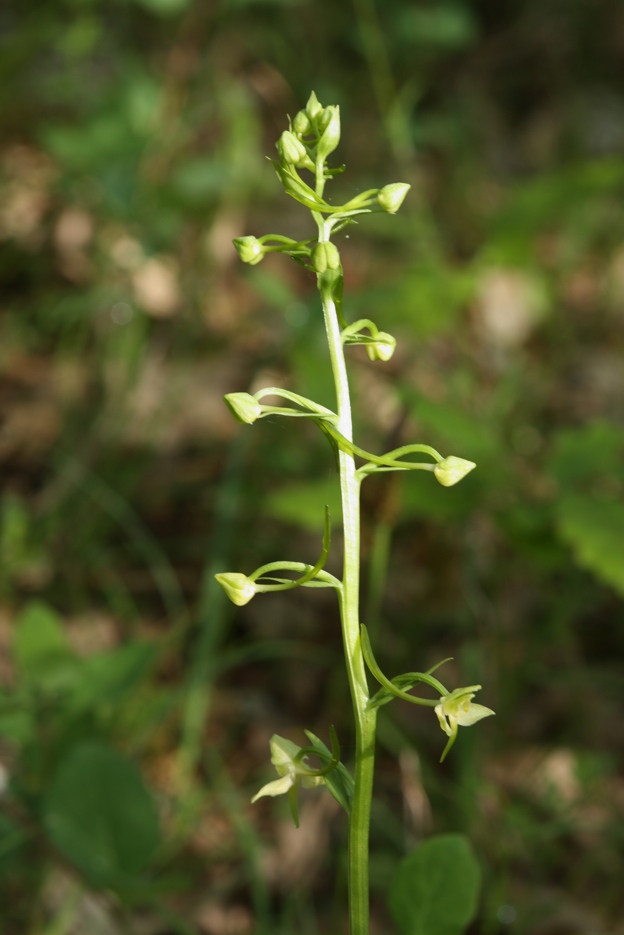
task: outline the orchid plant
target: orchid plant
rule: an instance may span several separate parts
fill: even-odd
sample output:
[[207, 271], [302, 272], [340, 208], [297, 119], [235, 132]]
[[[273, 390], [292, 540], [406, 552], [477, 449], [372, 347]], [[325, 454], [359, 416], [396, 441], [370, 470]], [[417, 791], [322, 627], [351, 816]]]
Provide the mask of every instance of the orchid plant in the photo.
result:
[[[355, 720], [355, 752], [353, 776], [341, 761], [340, 747], [332, 727], [330, 749], [308, 730], [309, 746], [302, 748], [276, 734], [271, 740], [271, 759], [279, 778], [265, 785], [251, 800], [287, 793], [296, 825], [298, 786], [325, 786], [347, 812], [349, 821], [349, 907], [351, 935], [369, 935], [369, 885], [368, 862], [370, 813], [372, 799], [377, 709], [395, 698], [433, 708], [448, 739], [440, 760], [444, 759], [456, 739], [459, 726], [469, 726], [495, 712], [472, 701], [478, 685], [449, 691], [433, 674], [438, 665], [426, 672], [409, 672], [388, 679], [376, 662], [366, 627], [359, 620], [360, 548], [360, 484], [373, 473], [392, 471], [426, 471], [442, 486], [454, 486], [475, 467], [475, 463], [453, 455], [444, 456], [427, 444], [408, 444], [379, 456], [360, 448], [353, 440], [350, 392], [344, 350], [351, 345], [363, 345], [371, 361], [389, 361], [397, 341], [366, 318], [348, 324], [343, 313], [343, 274], [339, 250], [331, 238], [363, 215], [380, 212], [392, 215], [399, 210], [411, 186], [400, 182], [365, 191], [338, 206], [325, 199], [325, 185], [345, 167], [327, 168], [327, 158], [336, 150], [340, 139], [340, 115], [338, 106], [322, 106], [314, 93], [277, 141], [278, 159], [272, 163], [286, 193], [310, 211], [317, 230], [313, 239], [299, 241], [278, 234], [239, 237], [233, 242], [242, 261], [255, 266], [269, 253], [283, 253], [315, 274], [322, 307], [336, 395], [335, 412], [290, 390], [272, 386], [251, 393], [235, 391], [224, 398], [237, 421], [249, 425], [268, 416], [311, 419], [325, 435], [337, 454], [340, 477], [344, 540], [343, 574], [340, 579], [324, 569], [330, 546], [330, 517], [326, 510], [322, 550], [315, 565], [282, 560], [263, 565], [249, 575], [229, 571], [216, 576], [229, 598], [241, 607], [259, 593], [305, 587], [334, 588], [340, 612], [347, 673]], [[412, 694], [409, 690], [421, 684], [434, 690], [435, 699]], [[371, 694], [367, 669], [381, 687]], [[322, 763], [319, 769], [307, 764], [312, 754]], [[311, 173], [312, 183], [304, 181], [299, 170]], [[266, 404], [262, 400], [277, 398], [283, 405]]]

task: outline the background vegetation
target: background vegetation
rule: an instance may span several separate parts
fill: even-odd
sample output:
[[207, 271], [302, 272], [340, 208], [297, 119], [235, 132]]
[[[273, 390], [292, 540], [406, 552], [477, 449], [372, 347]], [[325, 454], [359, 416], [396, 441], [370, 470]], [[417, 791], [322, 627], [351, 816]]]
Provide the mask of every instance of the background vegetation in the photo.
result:
[[434, 489], [428, 478], [388, 475], [365, 488], [366, 619], [387, 673], [429, 666], [448, 655], [447, 685], [479, 683], [497, 717], [462, 735], [445, 765], [436, 764], [444, 740], [431, 714], [397, 702], [383, 709], [373, 834], [374, 932], [390, 931], [383, 896], [400, 858], [433, 830], [468, 833], [486, 874], [476, 935], [621, 935], [624, 931], [624, 717], [624, 502], [624, 7], [616, 0], [315, 0], [27, 0], [0, 8], [0, 409], [0, 680], [0, 929], [7, 935], [260, 935], [344, 932], [344, 822], [330, 796], [308, 795], [296, 833], [281, 799], [249, 806], [249, 798], [269, 776], [268, 739], [276, 731], [301, 743], [303, 726], [324, 737], [333, 722], [347, 752], [350, 727], [337, 615], [332, 596], [310, 590], [260, 598], [236, 612], [215, 589], [213, 573], [284, 557], [315, 561], [325, 503], [337, 500], [331, 450], [302, 425], [236, 426], [221, 401], [222, 393], [277, 383], [332, 404], [313, 277], [277, 256], [248, 271], [231, 248], [232, 236], [274, 230], [305, 238], [303, 213], [283, 196], [265, 155], [310, 91], [342, 107], [346, 194], [401, 178], [414, 186], [400, 215], [353, 228], [342, 246], [351, 318], [372, 317], [400, 340], [396, 356], [385, 366], [353, 353], [361, 445], [382, 449], [416, 438], [475, 461], [479, 468], [455, 490]]

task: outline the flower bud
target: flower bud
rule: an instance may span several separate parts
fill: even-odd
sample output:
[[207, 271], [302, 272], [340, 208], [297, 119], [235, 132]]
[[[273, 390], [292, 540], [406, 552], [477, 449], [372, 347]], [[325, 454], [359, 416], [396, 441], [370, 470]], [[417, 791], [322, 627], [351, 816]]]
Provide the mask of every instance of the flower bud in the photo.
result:
[[256, 237], [252, 236], [246, 236], [233, 239], [233, 243], [242, 261], [251, 265], [256, 265], [262, 260], [266, 252], [264, 247]]
[[314, 91], [312, 91], [308, 100], [305, 110], [310, 120], [314, 120], [324, 109], [318, 100]]
[[221, 573], [214, 576], [224, 590], [229, 599], [237, 606], [243, 606], [249, 602], [254, 596], [256, 592], [255, 584], [246, 576], [241, 573]]
[[312, 128], [310, 120], [305, 110], [301, 110], [296, 115], [293, 122], [293, 129], [296, 134], [303, 136], [310, 134], [312, 132]]
[[394, 215], [398, 210], [403, 202], [411, 186], [406, 183], [392, 183], [383, 187], [378, 194], [377, 199], [380, 206], [387, 212]]
[[453, 456], [448, 456], [436, 465], [434, 469], [434, 475], [440, 484], [447, 487], [452, 486], [460, 481], [471, 471], [475, 468], [476, 464], [473, 462]]
[[340, 256], [338, 250], [334, 244], [330, 242], [319, 242], [313, 249], [311, 255], [311, 264], [314, 270], [318, 273], [324, 273], [327, 269], [332, 270], [338, 270], [340, 267]]
[[338, 106], [330, 106], [325, 109], [319, 125], [320, 130], [322, 126], [322, 135], [319, 141], [317, 149], [317, 155], [323, 160], [336, 149], [340, 140], [340, 112]]
[[309, 158], [305, 147], [297, 137], [291, 131], [284, 131], [278, 140], [277, 147], [282, 163], [286, 165], [303, 166]]
[[250, 394], [242, 392], [228, 394], [223, 398], [237, 421], [242, 424], [252, 424], [258, 419], [262, 412], [262, 408], [259, 402]]
[[374, 343], [366, 344], [366, 351], [368, 356], [371, 361], [379, 360], [384, 361], [388, 361], [393, 355], [396, 345], [396, 339], [388, 333], [380, 332], [375, 339]]

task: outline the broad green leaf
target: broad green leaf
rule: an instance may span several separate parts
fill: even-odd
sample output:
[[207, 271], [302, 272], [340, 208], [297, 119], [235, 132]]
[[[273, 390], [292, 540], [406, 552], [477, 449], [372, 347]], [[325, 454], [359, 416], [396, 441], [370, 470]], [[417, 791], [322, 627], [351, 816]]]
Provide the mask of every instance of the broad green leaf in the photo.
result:
[[49, 606], [39, 601], [34, 601], [28, 604], [17, 620], [13, 644], [13, 656], [18, 669], [25, 680], [41, 690], [54, 690], [65, 689], [73, 684], [80, 664], [71, 650], [65, 636], [60, 618]]
[[146, 642], [135, 642], [105, 653], [95, 655], [83, 661], [79, 680], [75, 687], [72, 700], [77, 707], [90, 707], [99, 703], [110, 703], [115, 701], [140, 682], [148, 672], [154, 660], [157, 650], [156, 645]]
[[616, 479], [620, 476], [624, 455], [624, 430], [620, 426], [604, 421], [596, 421], [580, 428], [561, 431], [556, 435], [548, 466], [549, 471], [563, 488], [577, 490], [603, 483], [611, 478]]
[[476, 914], [481, 880], [481, 871], [468, 839], [458, 834], [445, 834], [428, 839], [402, 861], [390, 889], [389, 902], [391, 913], [403, 935], [461, 935]]
[[134, 0], [141, 6], [153, 13], [161, 15], [174, 15], [186, 9], [193, 0]]
[[99, 742], [85, 742], [71, 749], [58, 766], [44, 801], [43, 811], [45, 828], [53, 843], [93, 884], [124, 890], [139, 880], [158, 848], [160, 838], [157, 813], [153, 799], [147, 790], [135, 765], [108, 746]]
[[558, 517], [557, 524], [560, 537], [571, 547], [578, 564], [592, 572], [602, 581], [616, 589], [620, 594], [624, 596], [624, 504], [615, 500], [597, 500], [587, 496], [567, 496], [558, 503]]

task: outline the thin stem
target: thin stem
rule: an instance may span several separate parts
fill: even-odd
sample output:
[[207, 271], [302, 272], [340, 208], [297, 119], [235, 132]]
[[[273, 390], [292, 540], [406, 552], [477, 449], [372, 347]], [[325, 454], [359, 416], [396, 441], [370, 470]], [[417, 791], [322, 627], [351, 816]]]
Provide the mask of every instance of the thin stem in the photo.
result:
[[[373, 781], [376, 711], [367, 708], [369, 697], [365, 666], [360, 643], [359, 606], [360, 523], [359, 485], [353, 453], [339, 450], [339, 465], [343, 516], [344, 548], [343, 585], [340, 603], [344, 649], [355, 720], [356, 747], [355, 785], [349, 828], [349, 902], [351, 935], [369, 935], [369, 891], [368, 868], [369, 833]], [[337, 397], [338, 429], [345, 438], [352, 442], [353, 437], [349, 386], [337, 313], [331, 290], [318, 276], [331, 361]], [[319, 225], [319, 239], [327, 239], [327, 231], [324, 225]]]

